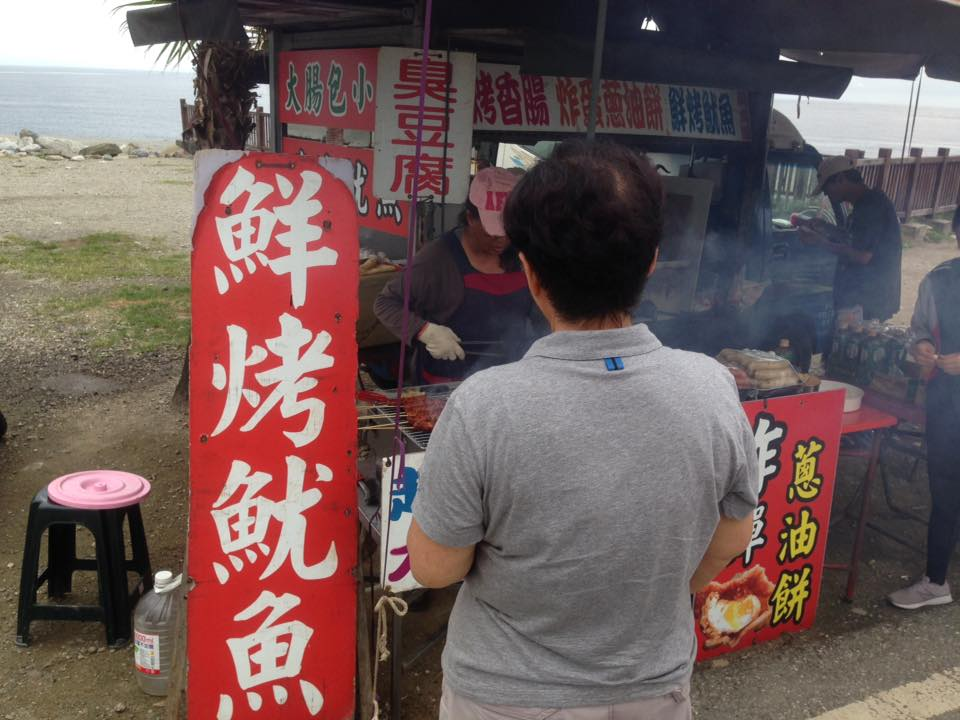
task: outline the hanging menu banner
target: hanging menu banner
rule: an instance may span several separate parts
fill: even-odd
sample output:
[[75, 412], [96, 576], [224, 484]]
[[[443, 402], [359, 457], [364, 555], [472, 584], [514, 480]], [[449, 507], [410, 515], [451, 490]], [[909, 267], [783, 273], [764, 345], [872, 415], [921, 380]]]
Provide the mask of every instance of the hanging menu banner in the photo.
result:
[[423, 105], [422, 141], [416, 190], [421, 197], [430, 196], [455, 204], [465, 201], [468, 190], [472, 141], [472, 115], [477, 64], [475, 54], [431, 51], [425, 66], [424, 97], [420, 95], [423, 67], [422, 50], [385, 47], [379, 50], [374, 141], [375, 157], [373, 176], [374, 194], [385, 201], [406, 201], [413, 195], [418, 123], [421, 101]]
[[747, 550], [695, 596], [694, 608], [698, 638], [698, 659], [705, 659], [811, 627], [815, 620], [820, 591], [838, 456], [843, 409], [843, 392], [820, 392], [746, 403], [743, 407], [753, 428], [759, 463], [759, 502], [754, 514], [752, 536]]
[[[737, 141], [747, 141], [750, 137], [749, 115], [745, 93], [730, 90], [615, 80], [601, 80], [597, 106], [597, 133], [652, 135], [686, 138]], [[592, 83], [591, 79], [537, 75], [521, 75], [518, 66], [479, 64], [477, 72], [473, 125], [476, 130], [565, 133], [586, 133]]]

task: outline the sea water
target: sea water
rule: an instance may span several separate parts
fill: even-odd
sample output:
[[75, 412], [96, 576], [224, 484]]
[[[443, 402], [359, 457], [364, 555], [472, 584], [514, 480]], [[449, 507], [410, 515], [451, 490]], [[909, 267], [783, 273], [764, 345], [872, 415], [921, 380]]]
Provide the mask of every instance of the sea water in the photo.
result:
[[[0, 66], [0, 135], [14, 135], [22, 128], [28, 128], [42, 135], [80, 139], [106, 140], [120, 143], [139, 140], [171, 142], [181, 135], [179, 99], [193, 103], [193, 71], [152, 70], [148, 71], [106, 70], [75, 68]], [[802, 99], [798, 119], [796, 97], [777, 96], [775, 106], [796, 124], [804, 138], [824, 154], [838, 154], [849, 148], [865, 149], [868, 157], [876, 157], [879, 147], [892, 147], [898, 157], [903, 140], [907, 95], [902, 105]], [[938, 97], [920, 103], [912, 145], [924, 148], [924, 155], [935, 155], [937, 147], [950, 147], [954, 155], [960, 152], [960, 107], [937, 107]], [[260, 86], [260, 105], [268, 110], [268, 92], [266, 86]]]
[[[192, 71], [153, 70], [147, 71], [107, 70], [75, 68], [0, 66], [0, 136], [16, 135], [20, 129], [27, 128], [41, 135], [85, 140], [90, 139], [118, 142], [139, 141], [172, 142], [181, 135], [180, 98], [192, 104], [194, 96]], [[263, 107], [268, 94], [264, 91], [260, 103]]]

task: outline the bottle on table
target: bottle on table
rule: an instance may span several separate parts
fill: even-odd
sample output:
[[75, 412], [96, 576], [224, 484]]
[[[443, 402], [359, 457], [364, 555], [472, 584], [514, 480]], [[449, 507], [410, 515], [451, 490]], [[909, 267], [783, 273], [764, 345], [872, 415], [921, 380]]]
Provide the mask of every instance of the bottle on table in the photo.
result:
[[796, 354], [791, 346], [789, 339], [785, 338], [781, 338], [776, 350], [776, 354], [789, 362], [795, 367], [797, 366], [797, 358]]
[[852, 379], [856, 377], [858, 373], [860, 352], [860, 346], [865, 338], [864, 328], [862, 324], [856, 324], [851, 327], [851, 331], [847, 334], [843, 352], [843, 374], [847, 377]]
[[883, 374], [886, 354], [886, 341], [881, 337], [879, 324], [874, 323], [868, 326], [866, 337], [862, 339], [860, 343], [858, 367], [855, 375], [857, 383], [863, 386], [869, 385], [875, 374]]
[[154, 587], [140, 598], [134, 614], [134, 626], [135, 662], [137, 681], [142, 691], [150, 695], [162, 696], [168, 694], [171, 666], [174, 653], [174, 641], [179, 614], [181, 607], [180, 594], [174, 591], [181, 585], [182, 575], [173, 576], [170, 571], [162, 570], [154, 574]]
[[845, 351], [848, 338], [850, 331], [849, 323], [845, 320], [839, 322], [834, 331], [829, 354], [827, 360], [827, 373], [834, 375], [842, 374], [846, 365]]

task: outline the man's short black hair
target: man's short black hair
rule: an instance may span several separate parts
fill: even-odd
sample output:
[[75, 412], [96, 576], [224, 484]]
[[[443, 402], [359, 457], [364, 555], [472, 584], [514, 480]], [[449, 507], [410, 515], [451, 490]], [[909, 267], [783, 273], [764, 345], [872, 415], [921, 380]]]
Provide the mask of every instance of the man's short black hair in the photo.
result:
[[505, 229], [512, 243], [527, 259], [557, 312], [566, 320], [577, 321], [607, 317], [631, 310], [639, 299], [661, 239], [663, 194], [659, 177], [648, 161], [628, 148], [619, 144], [567, 141], [558, 146], [551, 157], [538, 164], [522, 178], [509, 197], [504, 212]]

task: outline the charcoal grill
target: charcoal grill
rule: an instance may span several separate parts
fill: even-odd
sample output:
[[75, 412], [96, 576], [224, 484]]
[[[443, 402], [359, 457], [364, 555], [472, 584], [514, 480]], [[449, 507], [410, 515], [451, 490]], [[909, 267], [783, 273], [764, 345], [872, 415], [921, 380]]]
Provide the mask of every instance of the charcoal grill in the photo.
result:
[[[399, 412], [399, 427], [404, 436], [418, 449], [426, 450], [431, 435], [430, 431], [416, 429], [411, 424], [402, 405], [398, 408], [394, 404], [390, 391], [376, 391], [386, 397], [390, 402], [362, 402], [360, 406], [361, 415], [368, 418], [372, 416], [382, 416], [383, 422], [376, 420], [362, 420], [358, 426], [359, 431], [365, 431], [365, 424], [376, 430], [391, 430]], [[439, 384], [433, 385], [413, 386], [405, 389], [405, 393], [416, 394], [423, 394], [435, 399], [447, 400], [457, 384]]]

